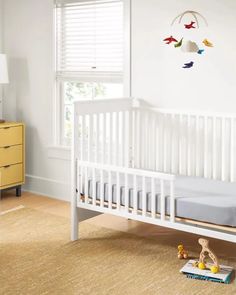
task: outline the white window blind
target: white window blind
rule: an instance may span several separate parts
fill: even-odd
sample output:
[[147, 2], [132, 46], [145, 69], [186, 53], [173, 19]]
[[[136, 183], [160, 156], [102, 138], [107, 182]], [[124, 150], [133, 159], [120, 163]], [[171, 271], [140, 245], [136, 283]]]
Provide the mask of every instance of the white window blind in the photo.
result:
[[122, 80], [123, 72], [124, 28], [123, 27], [123, 1], [115, 0], [56, 0], [56, 26], [57, 36], [56, 40], [57, 58], [57, 76], [63, 76], [78, 77], [84, 75], [110, 75]]

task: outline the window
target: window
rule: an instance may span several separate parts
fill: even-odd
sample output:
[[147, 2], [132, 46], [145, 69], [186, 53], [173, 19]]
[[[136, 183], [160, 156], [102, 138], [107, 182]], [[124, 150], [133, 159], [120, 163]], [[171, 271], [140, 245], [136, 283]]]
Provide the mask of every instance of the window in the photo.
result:
[[129, 77], [129, 66], [127, 67], [129, 63], [129, 20], [127, 19], [129, 15], [129, 0], [56, 0], [56, 81], [57, 87], [56, 104], [57, 116], [56, 123], [58, 132], [57, 137], [57, 143], [61, 145], [69, 145], [71, 138], [71, 132], [72, 104], [75, 99], [90, 99], [122, 97], [129, 94]]

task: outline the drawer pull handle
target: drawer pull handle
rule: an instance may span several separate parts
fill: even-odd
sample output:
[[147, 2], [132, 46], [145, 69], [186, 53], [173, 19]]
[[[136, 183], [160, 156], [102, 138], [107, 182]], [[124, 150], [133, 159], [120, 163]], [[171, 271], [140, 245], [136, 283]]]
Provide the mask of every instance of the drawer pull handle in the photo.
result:
[[10, 166], [11, 165], [8, 165], [4, 166], [4, 168], [9, 168]]
[[10, 146], [4, 146], [5, 150], [6, 149], [10, 148]]
[[11, 127], [4, 127], [4, 129], [9, 129]]

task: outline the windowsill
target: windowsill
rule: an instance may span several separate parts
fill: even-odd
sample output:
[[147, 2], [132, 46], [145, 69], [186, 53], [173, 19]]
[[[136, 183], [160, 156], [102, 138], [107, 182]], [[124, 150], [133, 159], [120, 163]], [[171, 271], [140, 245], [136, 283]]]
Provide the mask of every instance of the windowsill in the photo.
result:
[[71, 160], [71, 147], [58, 145], [48, 146], [48, 158], [69, 161]]

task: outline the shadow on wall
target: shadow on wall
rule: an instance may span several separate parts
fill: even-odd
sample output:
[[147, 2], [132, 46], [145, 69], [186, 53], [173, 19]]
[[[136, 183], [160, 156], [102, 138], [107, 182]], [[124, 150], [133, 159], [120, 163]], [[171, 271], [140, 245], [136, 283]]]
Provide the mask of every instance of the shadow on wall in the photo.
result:
[[24, 105], [24, 101], [27, 101], [27, 105], [31, 104], [30, 103], [30, 93], [29, 72], [28, 63], [27, 59], [19, 58], [13, 58], [9, 57], [8, 65], [9, 67], [9, 84], [6, 86], [5, 97], [3, 104], [4, 108], [3, 109], [4, 116], [7, 120], [11, 120], [24, 121], [23, 114], [20, 110], [22, 105]]

